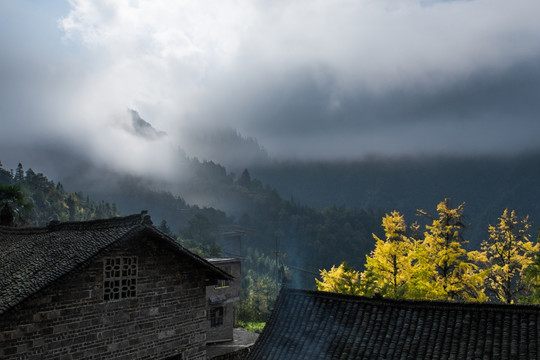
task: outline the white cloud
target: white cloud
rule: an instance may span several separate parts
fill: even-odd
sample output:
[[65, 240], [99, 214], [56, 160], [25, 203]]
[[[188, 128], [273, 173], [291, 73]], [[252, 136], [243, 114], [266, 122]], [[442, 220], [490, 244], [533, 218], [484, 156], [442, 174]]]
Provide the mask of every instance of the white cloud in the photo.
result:
[[132, 94], [141, 101], [171, 97], [202, 89], [224, 79], [234, 83], [236, 76], [248, 81], [251, 74], [245, 74], [242, 66], [248, 66], [247, 70], [273, 74], [313, 65], [326, 65], [339, 74], [340, 83], [355, 87], [360, 83], [375, 90], [398, 86], [405, 82], [428, 83], [444, 78], [465, 76], [481, 68], [505, 67], [524, 57], [538, 55], [539, 47], [532, 45], [540, 39], [540, 26], [535, 16], [540, 10], [540, 3], [533, 0], [484, 0], [444, 2], [423, 6], [421, 1], [327, 0], [264, 3], [250, 0], [194, 1], [109, 1], [71, 0], [72, 10], [61, 22], [69, 38], [80, 39], [88, 46], [106, 51], [110, 58], [110, 70], [114, 74], [121, 72], [134, 78], [136, 88], [146, 87], [153, 90]]
[[[76, 138], [98, 158], [116, 163], [130, 156], [134, 148], [143, 150], [131, 167], [157, 166], [146, 152], [148, 145], [121, 133], [115, 125], [127, 108], [134, 108], [156, 128], [171, 135], [159, 145], [171, 150], [188, 127], [231, 126], [259, 139], [275, 155], [289, 148], [291, 153], [316, 155], [330, 152], [315, 145], [322, 137], [334, 141], [326, 146], [336, 156], [353, 153], [358, 156], [384, 150], [377, 145], [393, 137], [387, 122], [430, 121], [429, 126], [415, 125], [423, 129], [436, 129], [437, 123], [461, 117], [447, 106], [453, 103], [445, 98], [475, 84], [470, 81], [479, 77], [507, 78], [513, 68], [540, 57], [540, 2], [533, 0], [422, 1], [418, 0], [301, 0], [289, 1], [233, 0], [172, 1], [162, 0], [70, 0], [68, 13], [57, 13], [57, 29], [45, 28], [36, 13], [40, 8], [32, 3], [0, 5], [9, 15], [20, 15], [36, 28], [30, 37], [25, 37], [28, 29], [17, 28], [15, 20], [3, 25], [14, 32], [10, 40], [1, 40], [6, 54], [1, 61], [4, 69], [2, 94], [9, 94], [8, 100], [0, 101], [7, 123], [5, 128], [14, 130], [22, 124], [36, 123], [36, 136]], [[413, 132], [410, 140], [396, 143], [396, 152], [423, 151]], [[475, 135], [455, 150], [472, 149], [482, 140], [481, 126], [470, 126]], [[367, 143], [368, 147], [354, 147], [355, 139], [369, 138], [371, 130], [380, 141]], [[415, 114], [424, 102], [432, 106], [418, 119]], [[22, 62], [17, 60], [20, 53], [34, 54]], [[531, 103], [523, 103], [524, 112], [535, 110]], [[469, 120], [476, 125], [485, 123], [482, 117]], [[56, 52], [47, 56], [49, 42]], [[50, 36], [36, 36], [42, 30]], [[339, 140], [346, 133], [347, 144]], [[451, 151], [451, 144], [440, 148]], [[165, 160], [159, 166], [167, 167]]]

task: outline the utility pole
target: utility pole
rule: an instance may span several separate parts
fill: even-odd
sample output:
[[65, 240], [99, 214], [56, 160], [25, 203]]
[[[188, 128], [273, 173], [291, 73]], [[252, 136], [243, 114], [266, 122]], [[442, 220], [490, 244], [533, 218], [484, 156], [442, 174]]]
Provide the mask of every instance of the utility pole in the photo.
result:
[[275, 248], [275, 252], [274, 250], [275, 256], [275, 277], [276, 297], [278, 296], [279, 292], [279, 254], [280, 254], [278, 246], [278, 238], [276, 235]]

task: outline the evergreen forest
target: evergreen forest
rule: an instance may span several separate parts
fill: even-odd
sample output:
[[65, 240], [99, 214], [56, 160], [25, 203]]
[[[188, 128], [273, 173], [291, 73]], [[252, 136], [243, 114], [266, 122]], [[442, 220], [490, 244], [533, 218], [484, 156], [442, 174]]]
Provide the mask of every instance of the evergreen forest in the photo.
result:
[[[197, 169], [194, 173], [192, 194], [199, 192], [216, 197], [219, 202], [226, 202], [243, 211], [241, 216], [229, 215], [223, 211], [209, 206], [190, 205], [182, 198], [167, 191], [152, 189], [134, 177], [123, 177], [113, 189], [120, 205], [115, 201], [96, 200], [80, 191], [68, 191], [61, 183], [50, 180], [42, 173], [36, 173], [29, 167], [26, 171], [21, 163], [15, 170], [0, 169], [0, 182], [3, 206], [8, 203], [15, 210], [17, 226], [43, 226], [52, 221], [77, 221], [118, 216], [148, 210], [156, 226], [191, 250], [203, 256], [244, 257], [242, 282], [243, 300], [240, 311], [244, 319], [262, 321], [267, 317], [278, 290], [285, 283], [294, 287], [314, 288], [313, 279], [318, 274], [318, 270], [356, 254], [369, 253], [371, 233], [378, 230], [379, 219], [383, 212], [357, 210], [352, 208], [331, 206], [323, 209], [319, 209], [282, 198], [276, 190], [251, 177], [248, 170], [244, 170], [238, 177], [225, 171], [223, 167], [212, 162], [202, 162], [192, 160]], [[15, 192], [23, 197], [11, 196]]]
[[[353, 277], [358, 274], [366, 295], [455, 300], [481, 300], [504, 301], [485, 289], [487, 273], [483, 273], [481, 292], [485, 297], [471, 295], [471, 291], [456, 291], [459, 295], [442, 295], [440, 290], [429, 291], [421, 286], [402, 286], [392, 293], [376, 279], [375, 263], [380, 260], [381, 244], [393, 237], [382, 223], [390, 224], [396, 208], [409, 222], [403, 235], [415, 244], [435, 238], [432, 221], [440, 215], [417, 209], [432, 209], [449, 196], [453, 204], [460, 204], [459, 259], [469, 259], [457, 267], [473, 273], [486, 271], [488, 267], [482, 253], [483, 242], [491, 239], [489, 223], [496, 226], [504, 209], [514, 210], [523, 218], [528, 214], [528, 240], [535, 241], [534, 218], [539, 212], [537, 173], [525, 164], [535, 164], [535, 157], [523, 157], [498, 161], [491, 159], [478, 160], [436, 159], [367, 160], [361, 163], [284, 163], [270, 162], [234, 172], [215, 162], [188, 158], [180, 153], [179, 158], [185, 173], [177, 182], [163, 182], [88, 166], [81, 166], [76, 170], [77, 177], [64, 175], [61, 183], [20, 164], [14, 169], [0, 168], [0, 191], [2, 205], [9, 204], [15, 211], [18, 226], [42, 226], [53, 220], [75, 221], [133, 214], [147, 209], [156, 226], [191, 250], [203, 256], [242, 257], [242, 303], [239, 310], [243, 320], [264, 321], [268, 315], [279, 287], [283, 285], [300, 288], [316, 288], [325, 275], [337, 269]], [[511, 301], [521, 301], [535, 293], [530, 286], [527, 291], [514, 294]], [[408, 258], [409, 263], [418, 266], [419, 252], [406, 249], [418, 258]], [[433, 277], [424, 278], [424, 284], [436, 282]], [[434, 254], [423, 254], [424, 258], [434, 258]], [[525, 277], [524, 271], [513, 282]], [[527, 261], [538, 261], [529, 256]], [[468, 261], [474, 253], [476, 259]]]

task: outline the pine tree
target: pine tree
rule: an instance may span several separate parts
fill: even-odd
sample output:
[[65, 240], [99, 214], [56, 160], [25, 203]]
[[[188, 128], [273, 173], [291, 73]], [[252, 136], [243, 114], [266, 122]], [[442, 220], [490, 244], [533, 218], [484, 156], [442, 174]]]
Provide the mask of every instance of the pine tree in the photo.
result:
[[69, 221], [74, 221], [76, 220], [77, 208], [78, 207], [77, 200], [75, 196], [75, 194], [71, 193], [67, 196], [67, 198], [65, 202], [67, 207], [68, 213], [69, 218], [68, 216]]
[[1, 162], [0, 163], [0, 184], [10, 184], [12, 181], [12, 176], [10, 172], [4, 169], [3, 169], [2, 165], [3, 166]]
[[163, 219], [160, 224], [157, 228], [162, 232], [167, 235], [173, 238], [177, 237], [174, 235], [167, 222], [165, 219]]
[[16, 169], [14, 179], [16, 183], [21, 183], [24, 179], [24, 172], [23, 167], [21, 163], [18, 163], [18, 165]]
[[245, 168], [240, 177], [237, 181], [238, 185], [239, 185], [246, 188], [250, 188], [252, 180], [248, 170], [246, 169]]

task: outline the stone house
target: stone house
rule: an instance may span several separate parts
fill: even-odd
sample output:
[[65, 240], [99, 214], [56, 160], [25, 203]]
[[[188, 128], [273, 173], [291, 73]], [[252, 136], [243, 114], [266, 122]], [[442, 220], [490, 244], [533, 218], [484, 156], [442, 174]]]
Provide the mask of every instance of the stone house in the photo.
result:
[[206, 359], [207, 309], [205, 291], [208, 286], [224, 280], [232, 280], [232, 276], [189, 251], [154, 227], [149, 216], [145, 212], [132, 216], [84, 222], [53, 223], [43, 228], [0, 228], [0, 359]]
[[263, 331], [246, 359], [295, 359], [424, 359], [429, 360], [448, 359], [540, 359], [540, 307], [535, 305], [514, 305], [483, 303], [465, 303], [434, 301], [393, 300], [286, 288], [281, 291], [272, 314]]
[[233, 275], [233, 280], [218, 280], [217, 284], [208, 286], [206, 292], [208, 308], [208, 324], [207, 343], [212, 343], [225, 342], [233, 340], [233, 329], [236, 322], [235, 305], [240, 300], [241, 282], [241, 259], [237, 258], [207, 258], [209, 262], [227, 273]]

